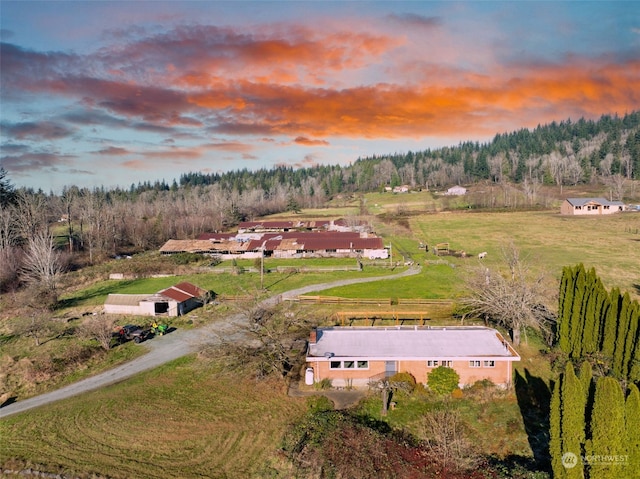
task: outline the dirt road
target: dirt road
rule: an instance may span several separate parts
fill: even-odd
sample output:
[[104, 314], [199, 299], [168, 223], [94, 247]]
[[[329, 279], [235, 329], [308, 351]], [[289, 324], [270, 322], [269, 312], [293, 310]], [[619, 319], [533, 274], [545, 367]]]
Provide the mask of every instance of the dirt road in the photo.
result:
[[[246, 317], [241, 314], [230, 315], [226, 320], [216, 322], [198, 329], [186, 331], [179, 330], [142, 344], [150, 350], [147, 354], [107, 371], [85, 379], [51, 392], [20, 401], [12, 403], [0, 409], [0, 418], [25, 411], [124, 380], [141, 372], [152, 369], [173, 360], [198, 351], [204, 345], [215, 345], [220, 343], [220, 338], [224, 337], [226, 341], [242, 341], [245, 337], [242, 326], [246, 326]], [[307, 286], [268, 298], [261, 303], [265, 306], [273, 306], [284, 299], [311, 292], [351, 284], [398, 278], [419, 273], [420, 267], [413, 267], [403, 272], [392, 276], [361, 278], [344, 280]]]

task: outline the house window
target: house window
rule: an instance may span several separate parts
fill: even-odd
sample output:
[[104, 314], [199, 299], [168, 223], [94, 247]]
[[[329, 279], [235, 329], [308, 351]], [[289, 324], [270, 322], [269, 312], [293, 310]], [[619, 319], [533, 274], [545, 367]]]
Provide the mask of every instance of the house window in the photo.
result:
[[427, 360], [427, 367], [438, 367], [439, 365], [448, 367], [452, 367], [452, 361], [448, 360]]
[[334, 253], [338, 251], [335, 249], [327, 249], [326, 252], [329, 253]]
[[330, 361], [330, 369], [368, 369], [369, 365], [367, 360], [356, 360], [358, 361], [350, 360], [343, 361]]
[[469, 367], [472, 368], [477, 368], [481, 367], [481, 361], [479, 360], [470, 360], [469, 363]]
[[304, 252], [304, 250], [296, 250], [296, 254], [303, 254]]
[[485, 360], [483, 363], [483, 367], [486, 367], [491, 368], [495, 367], [495, 361], [493, 360]]

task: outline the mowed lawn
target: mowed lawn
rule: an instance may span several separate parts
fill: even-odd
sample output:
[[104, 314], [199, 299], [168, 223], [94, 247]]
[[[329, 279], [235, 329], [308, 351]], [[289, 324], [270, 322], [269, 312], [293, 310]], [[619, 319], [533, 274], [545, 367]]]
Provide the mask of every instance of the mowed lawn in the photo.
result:
[[274, 477], [272, 471], [278, 468], [278, 446], [287, 426], [307, 410], [305, 398], [289, 398], [281, 380], [260, 381], [227, 371], [221, 364], [187, 357], [127, 381], [0, 421], [0, 465], [9, 470], [13, 463], [21, 469], [27, 465], [44, 472], [67, 473], [72, 477], [103, 477], [128, 479], [133, 478], [255, 478]]

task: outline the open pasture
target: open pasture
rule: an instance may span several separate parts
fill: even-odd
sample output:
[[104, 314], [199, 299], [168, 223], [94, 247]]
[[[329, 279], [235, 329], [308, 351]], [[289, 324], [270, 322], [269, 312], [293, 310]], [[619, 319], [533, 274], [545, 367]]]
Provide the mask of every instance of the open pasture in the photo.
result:
[[[448, 242], [454, 251], [465, 250], [469, 258], [452, 258], [452, 262], [462, 265], [483, 263], [490, 267], [504, 266], [503, 250], [511, 243], [519, 250], [521, 258], [535, 271], [546, 271], [551, 277], [559, 279], [563, 266], [582, 263], [588, 268], [594, 267], [607, 288], [618, 287], [637, 296], [640, 292], [640, 213], [629, 213], [587, 218], [562, 216], [556, 213], [546, 212], [456, 213], [417, 216], [410, 219], [412, 235], [418, 240], [431, 245], [442, 242]], [[479, 261], [477, 254], [487, 251], [487, 257]]]
[[[474, 270], [484, 266], [493, 270], [508, 271], [504, 254], [512, 245], [518, 250], [521, 260], [534, 274], [543, 273], [551, 281], [559, 280], [563, 267], [582, 263], [588, 268], [594, 267], [608, 289], [617, 287], [640, 299], [640, 213], [629, 213], [591, 218], [565, 217], [549, 211], [501, 212], [469, 212], [406, 215], [397, 223], [374, 223], [376, 229], [384, 236], [385, 244], [393, 244], [393, 262], [413, 261], [423, 266], [421, 275], [392, 280], [330, 289], [317, 294], [350, 297], [454, 299], [464, 293], [464, 278]], [[448, 242], [451, 255], [434, 255], [435, 245]], [[477, 256], [482, 252], [488, 253], [482, 260]], [[556, 284], [550, 284], [550, 290], [555, 292]], [[467, 257], [460, 257], [463, 251]]]

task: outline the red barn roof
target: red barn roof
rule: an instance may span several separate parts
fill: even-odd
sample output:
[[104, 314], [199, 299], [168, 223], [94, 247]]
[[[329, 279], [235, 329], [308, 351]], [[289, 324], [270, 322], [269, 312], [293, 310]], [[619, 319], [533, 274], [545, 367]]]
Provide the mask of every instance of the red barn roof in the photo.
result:
[[183, 282], [178, 284], [159, 292], [160, 295], [164, 296], [179, 302], [183, 302], [188, 300], [194, 298], [200, 297], [207, 293], [206, 291], [190, 283], [186, 282]]

